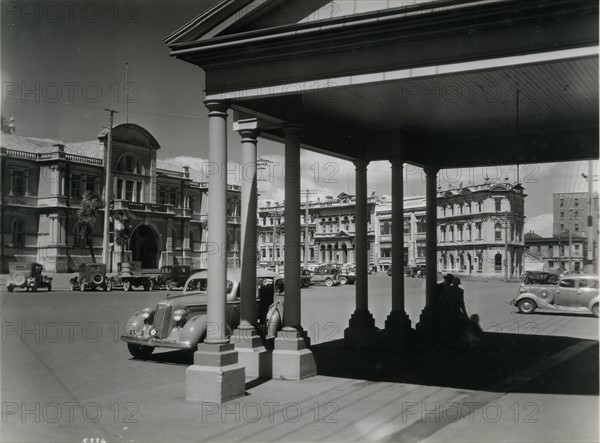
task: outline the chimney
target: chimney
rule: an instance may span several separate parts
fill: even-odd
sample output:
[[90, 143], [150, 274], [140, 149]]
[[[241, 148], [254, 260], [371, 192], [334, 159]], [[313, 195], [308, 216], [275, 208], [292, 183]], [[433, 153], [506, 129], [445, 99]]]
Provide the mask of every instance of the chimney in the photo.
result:
[[56, 143], [58, 144], [52, 144], [54, 145], [52, 146], [57, 148], [58, 156], [60, 158], [64, 158], [65, 156], [65, 145], [61, 143]]
[[188, 178], [190, 177], [190, 173], [189, 170], [190, 170], [189, 166], [183, 166], [184, 174], [185, 177]]

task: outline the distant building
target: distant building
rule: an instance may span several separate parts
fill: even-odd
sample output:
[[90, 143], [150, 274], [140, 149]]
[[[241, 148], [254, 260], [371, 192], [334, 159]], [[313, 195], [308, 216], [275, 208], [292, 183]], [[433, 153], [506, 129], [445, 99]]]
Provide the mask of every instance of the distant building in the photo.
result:
[[[107, 131], [103, 131], [95, 141], [63, 144], [58, 141], [17, 136], [13, 126], [3, 124], [1, 155], [2, 178], [1, 183], [2, 202], [0, 218], [2, 223], [2, 272], [6, 272], [8, 261], [35, 261], [43, 264], [48, 271], [73, 272], [80, 263], [91, 262], [89, 250], [80, 237], [77, 215], [85, 191], [95, 191], [104, 197]], [[206, 266], [207, 242], [207, 184], [192, 176], [189, 166], [177, 171], [157, 158], [157, 151], [162, 147], [146, 129], [134, 124], [120, 124], [113, 129], [112, 180], [111, 209], [127, 209], [132, 216], [128, 227], [131, 236], [124, 246], [114, 243], [114, 230], [120, 228], [117, 221], [110, 226], [111, 265], [114, 270], [116, 262], [124, 260], [141, 261], [143, 268], [155, 268], [169, 264], [188, 264], [197, 268]], [[230, 263], [239, 265], [240, 211], [240, 187], [230, 186], [228, 196], [228, 234], [227, 257]], [[103, 211], [100, 211], [93, 231], [93, 250], [98, 262], [102, 260]]]
[[478, 185], [469, 185], [438, 192], [438, 270], [444, 273], [490, 276], [504, 276], [508, 266], [508, 277], [513, 278], [520, 276], [523, 271], [524, 245], [523, 231], [524, 227], [524, 200], [526, 196], [522, 186], [505, 183], [494, 183], [486, 179], [485, 183]]
[[525, 266], [525, 270], [536, 270], [550, 272], [559, 272], [563, 270], [570, 272], [580, 272], [584, 270], [586, 241], [586, 238], [580, 235], [571, 234], [571, 246], [569, 249], [569, 234], [564, 232], [561, 236], [543, 237], [538, 235], [533, 232], [525, 233], [525, 245], [526, 249]]

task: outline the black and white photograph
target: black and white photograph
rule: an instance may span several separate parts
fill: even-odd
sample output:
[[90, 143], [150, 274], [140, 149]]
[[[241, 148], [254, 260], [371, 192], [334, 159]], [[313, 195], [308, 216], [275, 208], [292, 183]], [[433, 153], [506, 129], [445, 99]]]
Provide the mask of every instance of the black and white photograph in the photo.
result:
[[0, 265], [0, 443], [242, 442], [382, 442], [596, 442], [600, 440], [599, 309], [599, 1], [592, 0], [1, 0]]

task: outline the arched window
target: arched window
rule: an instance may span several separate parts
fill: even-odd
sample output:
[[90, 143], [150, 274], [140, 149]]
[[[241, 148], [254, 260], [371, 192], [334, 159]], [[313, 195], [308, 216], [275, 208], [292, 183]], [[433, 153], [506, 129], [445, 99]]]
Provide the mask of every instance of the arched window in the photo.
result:
[[498, 253], [495, 256], [494, 260], [495, 266], [495, 271], [497, 272], [501, 272], [502, 270], [502, 254]]
[[24, 221], [21, 219], [13, 219], [11, 226], [12, 240], [14, 246], [24, 246], [25, 244], [24, 225]]
[[450, 263], [450, 269], [454, 269], [454, 258], [452, 254], [449, 255]]
[[143, 174], [143, 169], [140, 163], [134, 156], [130, 155], [125, 155], [120, 158], [117, 167], [117, 171], [135, 174]]
[[495, 235], [495, 240], [502, 240], [502, 227], [501, 223], [496, 223], [494, 227]]

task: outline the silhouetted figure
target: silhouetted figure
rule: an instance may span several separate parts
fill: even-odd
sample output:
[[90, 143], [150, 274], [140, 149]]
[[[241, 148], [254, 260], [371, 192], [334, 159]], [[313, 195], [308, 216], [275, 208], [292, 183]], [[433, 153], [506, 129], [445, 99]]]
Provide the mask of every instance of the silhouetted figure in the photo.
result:
[[458, 346], [461, 337], [468, 324], [469, 320], [464, 301], [464, 290], [458, 286], [462, 283], [458, 277], [454, 277], [452, 285], [444, 289], [441, 296], [440, 334], [442, 343], [452, 346]]
[[441, 309], [442, 299], [441, 299], [443, 291], [451, 285], [454, 278], [453, 274], [448, 274], [443, 277], [444, 278], [443, 282], [436, 284], [433, 294], [433, 298], [432, 302], [433, 310], [435, 333], [435, 342], [437, 343], [441, 342]]

